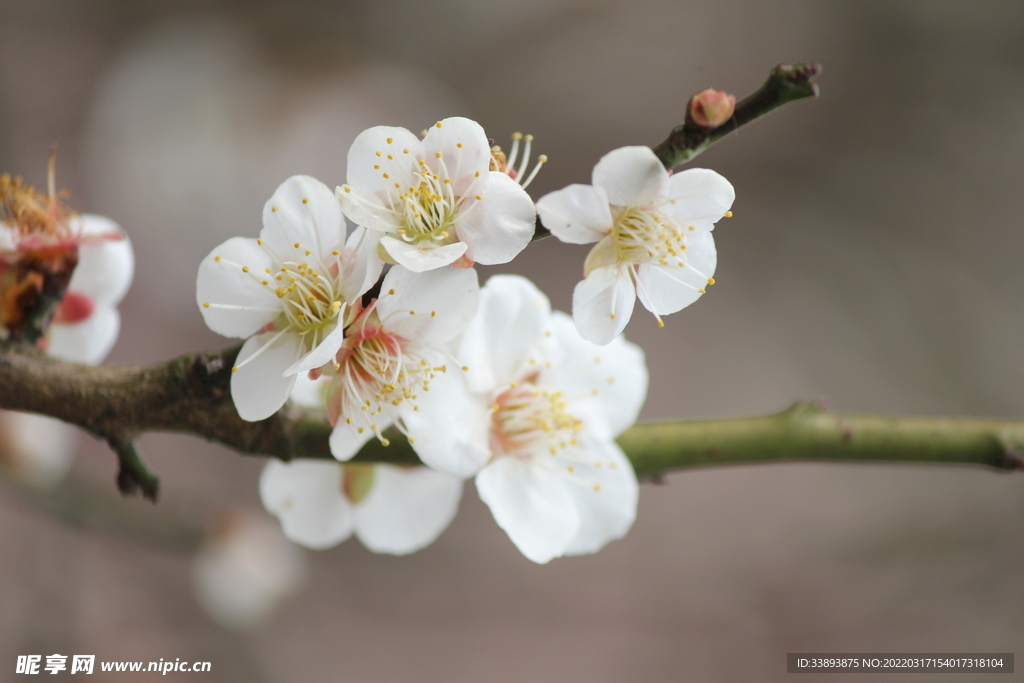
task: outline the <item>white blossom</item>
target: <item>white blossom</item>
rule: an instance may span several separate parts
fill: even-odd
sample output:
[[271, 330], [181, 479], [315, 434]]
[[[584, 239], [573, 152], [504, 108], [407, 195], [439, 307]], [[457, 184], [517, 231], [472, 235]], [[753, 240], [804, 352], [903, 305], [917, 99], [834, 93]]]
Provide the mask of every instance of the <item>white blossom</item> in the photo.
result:
[[78, 248], [78, 261], [63, 299], [58, 307], [52, 324], [47, 333], [47, 350], [50, 355], [76, 362], [90, 364], [100, 363], [110, 352], [119, 334], [120, 318], [117, 307], [129, 289], [134, 269], [134, 256], [130, 241], [120, 226], [104, 216], [86, 214], [71, 218], [70, 224], [73, 232], [80, 235], [81, 242]]
[[[261, 497], [266, 509], [280, 519], [284, 533], [290, 540], [313, 549], [323, 549], [340, 543], [354, 533], [373, 552], [404, 554], [416, 551], [432, 543], [449, 524], [457, 510], [462, 491], [462, 483], [460, 479], [422, 467], [400, 467], [384, 464], [345, 463], [303, 460], [287, 463], [271, 460], [265, 466], [260, 482]], [[303, 377], [298, 380], [292, 401], [313, 407], [322, 407], [325, 376], [316, 382]]]
[[345, 240], [345, 224], [333, 192], [314, 178], [296, 175], [283, 183], [263, 208], [263, 228], [258, 239], [233, 238], [214, 249], [200, 264], [197, 280], [197, 301], [208, 327], [224, 336], [248, 338], [238, 355], [231, 382], [232, 397], [240, 417], [253, 422], [274, 414], [287, 400], [297, 374], [320, 367], [331, 360], [341, 346], [345, 327], [358, 312], [358, 299], [377, 280], [383, 263], [376, 255], [376, 236], [358, 228]]
[[506, 173], [491, 169], [491, 150], [481, 125], [469, 119], [454, 116], [435, 123], [421, 140], [404, 128], [377, 126], [358, 135], [348, 154], [347, 183], [336, 191], [345, 215], [354, 222], [381, 234], [380, 247], [389, 259], [417, 273], [452, 264], [467, 267], [474, 263], [499, 264], [512, 260], [533, 238], [536, 212], [532, 201], [523, 188]]
[[624, 536], [635, 519], [638, 491], [637, 481], [631, 465], [613, 439], [634, 422], [645, 397], [648, 379], [641, 349], [619, 338], [602, 348], [581, 339], [567, 315], [550, 312], [548, 299], [526, 279], [516, 276], [493, 276], [481, 291], [480, 311], [464, 332], [457, 353], [470, 370], [444, 379], [431, 387], [432, 401], [404, 419], [410, 433], [417, 433], [416, 451], [427, 465], [458, 476], [476, 475], [477, 490], [497, 521], [527, 558], [542, 563], [560, 556], [595, 552], [609, 541]]
[[[395, 265], [383, 279], [379, 298], [362, 311], [348, 329], [341, 348], [326, 372], [332, 376], [327, 395], [327, 415], [334, 428], [330, 437], [330, 448], [336, 459], [349, 460], [369, 438], [375, 436], [387, 445], [388, 441], [380, 432], [392, 424], [405, 429], [404, 418], [436, 399], [430, 392], [434, 378], [463, 371], [463, 365], [449, 352], [448, 345], [463, 329], [476, 312], [479, 288], [475, 270], [448, 268], [417, 274]], [[419, 434], [417, 430], [405, 430], [415, 448]], [[435, 428], [418, 423], [418, 428], [428, 432]]]
[[727, 215], [736, 195], [729, 181], [708, 169], [689, 169], [670, 176], [650, 148], [644, 147], [624, 147], [606, 154], [594, 168], [591, 185], [572, 185], [541, 198], [536, 206], [543, 224], [561, 241], [578, 244], [597, 243], [586, 259], [584, 278], [573, 291], [573, 316], [579, 333], [589, 341], [604, 345], [621, 333], [630, 318], [636, 296], [663, 326], [661, 315], [676, 312], [694, 302], [713, 281], [717, 258], [712, 233], [716, 221]]
[[307, 574], [306, 558], [300, 550], [286, 540], [271, 521], [250, 514], [237, 512], [230, 515], [206, 540], [193, 562], [192, 571], [193, 584], [199, 604], [210, 618], [223, 627], [239, 630], [252, 630], [266, 625], [281, 602], [299, 589]]

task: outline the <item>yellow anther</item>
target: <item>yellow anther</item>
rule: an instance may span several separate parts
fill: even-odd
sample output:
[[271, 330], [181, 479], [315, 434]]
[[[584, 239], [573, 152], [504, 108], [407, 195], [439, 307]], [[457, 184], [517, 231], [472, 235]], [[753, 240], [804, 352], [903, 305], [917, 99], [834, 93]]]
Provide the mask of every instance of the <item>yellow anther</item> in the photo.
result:
[[541, 164], [545, 163], [549, 160], [548, 159], [547, 155], [543, 155], [543, 154], [538, 157], [538, 163], [542, 163]]
[[386, 140], [387, 144], [392, 144], [393, 142], [393, 138], [389, 137]]
[[435, 154], [435, 158], [439, 159], [442, 158], [442, 153], [440, 152], [436, 152]]
[[263, 244], [263, 240], [261, 238], [257, 238], [257, 243], [258, 245], [262, 245]]
[[385, 179], [389, 179], [390, 177], [388, 173], [383, 173], [382, 176]]
[[436, 311], [431, 311], [430, 315], [432, 316], [430, 317], [435, 317], [436, 315]]
[[614, 320], [618, 317], [613, 313], [611, 314], [610, 315], [610, 319]]
[[407, 148], [404, 148], [403, 151], [404, 154], [409, 154], [410, 152], [411, 151]]
[[382, 152], [376, 150], [375, 155], [379, 157], [383, 156]]
[[334, 251], [332, 251], [332, 255], [336, 256], [340, 255], [340, 252], [336, 250]]
[[481, 195], [477, 195], [476, 194], [475, 199], [478, 200], [478, 201], [483, 199], [483, 196]]
[[416, 442], [416, 441], [415, 437], [410, 437], [409, 436], [408, 441], [411, 444], [415, 444]]
[[480, 176], [480, 172], [478, 171], [476, 171], [474, 175], [474, 177], [478, 177]]
[[303, 204], [307, 204], [309, 203], [309, 199], [307, 198], [303, 198], [302, 201]]
[[600, 491], [600, 485], [595, 483], [593, 486], [593, 489], [595, 492]]
[[688, 230], [693, 231], [697, 230], [696, 229], [696, 227], [692, 225], [690, 225], [689, 227], [688, 225]]
[[575, 472], [575, 468], [572, 466], [567, 467], [567, 472], [571, 473]]
[[706, 292], [706, 290], [702, 288], [697, 290], [700, 294], [702, 294]]
[[409, 311], [410, 316], [411, 315], [416, 315], [415, 310], [411, 309]]
[[469, 371], [469, 367], [467, 366], [462, 366], [462, 371]]
[[381, 445], [385, 447], [389, 446], [390, 445], [390, 441], [386, 438], [382, 438], [381, 441]]
[[245, 266], [242, 267], [242, 272], [247, 273], [250, 271], [249, 267]]
[[262, 283], [260, 284], [264, 285], [268, 285], [270, 281], [264, 280], [260, 282]]
[[733, 213], [730, 209], [729, 211], [727, 211], [723, 214], [725, 218], [729, 218], [733, 217]]
[[203, 305], [203, 307], [208, 308], [210, 307], [210, 303], [208, 302], [204, 302]]
[[294, 244], [294, 248], [298, 249], [299, 248], [301, 247], [301, 243], [297, 242], [295, 243]]
[[442, 128], [442, 123], [439, 121], [435, 124], [437, 128]]
[[219, 262], [221, 261], [221, 257], [217, 256], [215, 256], [214, 259], [215, 262]]
[[307, 249], [304, 251], [304, 255], [308, 256], [312, 254], [311, 250]]
[[394, 295], [395, 293], [395, 289], [389, 289], [388, 292], [389, 295]]
[[279, 207], [275, 206], [272, 206], [271, 209], [272, 212], [277, 212]]
[[237, 367], [239, 366], [233, 366], [231, 370], [232, 373], [237, 372], [239, 368]]
[[664, 320], [658, 320], [657, 323], [659, 328], [663, 328], [665, 325], [663, 321]]
[[376, 170], [378, 170], [382, 167], [378, 164], [376, 164], [372, 167]]
[[365, 431], [364, 427], [358, 427], [357, 429], [357, 433], [361, 434]]
[[710, 278], [709, 276], [707, 283], [709, 285], [714, 285], [716, 281], [715, 280], [714, 278]]
[[462, 147], [463, 149], [463, 143], [459, 142], [461, 143], [457, 143], [457, 148], [461, 149]]
[[350, 193], [351, 192], [351, 188], [348, 186], [344, 186], [344, 188], [343, 188], [346, 193]]

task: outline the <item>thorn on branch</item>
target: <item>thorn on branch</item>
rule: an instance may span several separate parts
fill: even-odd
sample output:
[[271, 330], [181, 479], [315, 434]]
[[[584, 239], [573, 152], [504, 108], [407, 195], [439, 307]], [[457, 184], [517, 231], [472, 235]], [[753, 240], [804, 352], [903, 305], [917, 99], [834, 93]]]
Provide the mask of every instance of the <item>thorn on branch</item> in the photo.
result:
[[148, 500], [156, 504], [159, 490], [159, 479], [149, 468], [142, 458], [137, 445], [133, 439], [110, 438], [108, 442], [117, 454], [119, 462], [119, 469], [116, 479], [117, 486], [122, 495], [129, 496], [139, 493]]

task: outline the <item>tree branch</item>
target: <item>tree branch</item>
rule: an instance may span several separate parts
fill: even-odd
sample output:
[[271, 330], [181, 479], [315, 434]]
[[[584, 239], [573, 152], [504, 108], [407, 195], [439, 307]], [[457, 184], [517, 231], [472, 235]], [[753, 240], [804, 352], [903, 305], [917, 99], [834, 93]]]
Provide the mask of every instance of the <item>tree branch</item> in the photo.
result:
[[[713, 144], [747, 124], [765, 116], [788, 103], [819, 96], [819, 87], [812, 81], [821, 71], [821, 66], [816, 64], [801, 64], [789, 65], [781, 64], [772, 69], [767, 80], [760, 88], [737, 104], [732, 117], [716, 128], [708, 129], [698, 126], [688, 117], [669, 134], [668, 138], [652, 149], [667, 169], [671, 170], [693, 159]], [[537, 217], [533, 242], [550, 236], [550, 232]]]
[[[0, 356], [0, 408], [42, 413], [73, 423], [112, 443], [122, 464], [117, 483], [125, 494], [137, 488], [150, 498], [156, 498], [155, 479], [139, 458], [133, 442], [137, 435], [149, 431], [179, 432], [196, 435], [246, 454], [265, 455], [287, 460], [295, 458], [331, 459], [328, 442], [331, 426], [317, 413], [288, 407], [266, 420], [248, 423], [237, 416], [230, 394], [230, 372], [239, 346], [218, 353], [187, 354], [163, 365], [144, 367], [91, 367], [54, 359], [30, 347], [8, 344]], [[638, 424], [618, 438], [640, 477], [654, 479], [669, 471], [691, 467], [792, 461], [897, 462], [980, 465], [1003, 470], [1020, 470], [1024, 461], [1024, 421], [956, 418], [902, 418], [828, 413], [815, 404], [801, 403], [781, 413], [762, 417]], [[372, 439], [357, 455], [354, 461], [420, 464], [415, 453], [397, 429], [386, 431], [390, 447]]]

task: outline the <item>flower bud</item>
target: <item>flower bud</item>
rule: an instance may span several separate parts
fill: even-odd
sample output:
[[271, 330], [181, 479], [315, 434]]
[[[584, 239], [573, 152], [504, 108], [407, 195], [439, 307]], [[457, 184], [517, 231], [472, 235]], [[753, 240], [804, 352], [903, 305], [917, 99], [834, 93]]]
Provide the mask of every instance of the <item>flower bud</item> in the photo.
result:
[[719, 127], [732, 117], [736, 101], [734, 96], [727, 93], [708, 88], [694, 95], [689, 101], [687, 116], [688, 120], [701, 128], [709, 130]]

